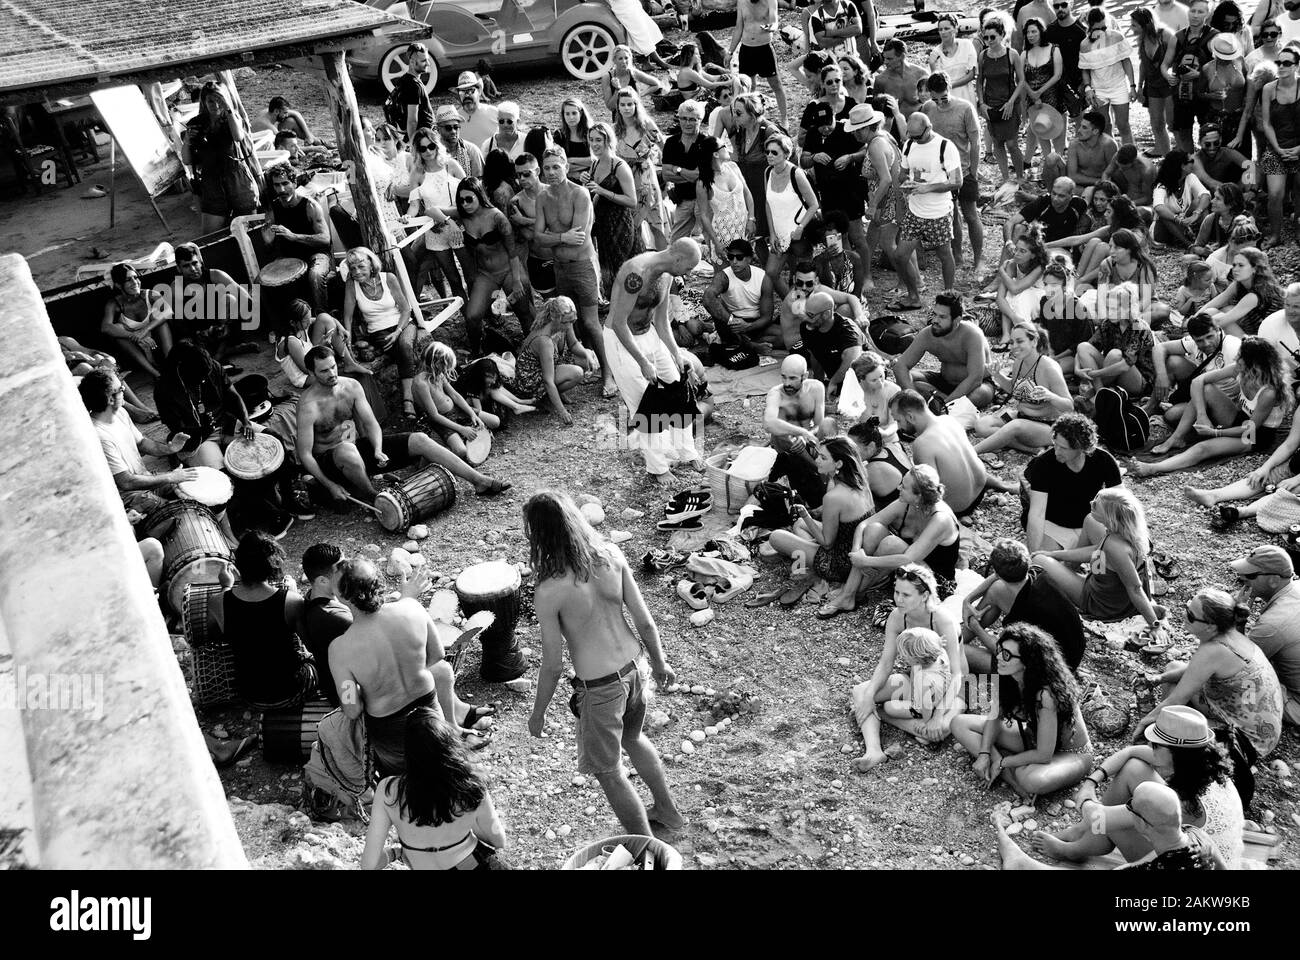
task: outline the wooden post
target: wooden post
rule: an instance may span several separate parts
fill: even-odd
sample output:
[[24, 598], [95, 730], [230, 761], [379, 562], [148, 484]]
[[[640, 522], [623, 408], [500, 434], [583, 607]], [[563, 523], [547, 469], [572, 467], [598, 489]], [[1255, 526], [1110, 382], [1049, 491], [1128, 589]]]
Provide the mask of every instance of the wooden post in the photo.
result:
[[378, 255], [386, 271], [394, 271], [393, 245], [381, 211], [381, 201], [366, 161], [367, 154], [358, 104], [345, 61], [345, 51], [332, 51], [319, 54], [324, 70], [324, 87], [330, 104], [340, 158], [347, 165], [349, 184], [357, 219], [365, 244]]

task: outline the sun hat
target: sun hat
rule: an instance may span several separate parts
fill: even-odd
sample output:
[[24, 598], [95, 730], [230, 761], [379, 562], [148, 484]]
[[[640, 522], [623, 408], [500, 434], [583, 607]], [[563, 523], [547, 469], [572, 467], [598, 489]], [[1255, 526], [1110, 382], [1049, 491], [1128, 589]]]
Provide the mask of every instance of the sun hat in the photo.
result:
[[459, 91], [479, 87], [481, 83], [480, 79], [476, 73], [472, 71], [463, 71], [458, 77], [455, 89]]
[[1210, 43], [1210, 48], [1214, 58], [1227, 61], [1235, 60], [1242, 56], [1240, 43], [1235, 36], [1225, 33], [1219, 33], [1213, 37]]
[[867, 127], [874, 126], [884, 121], [884, 115], [876, 110], [869, 104], [859, 104], [851, 108], [843, 128], [850, 132]]
[[460, 118], [457, 108], [451, 105], [440, 105], [435, 112], [435, 124], [442, 124], [448, 122], [455, 121], [459, 122]]
[[1154, 745], [1185, 748], [1206, 746], [1216, 741], [1210, 730], [1207, 718], [1199, 711], [1189, 706], [1180, 705], [1162, 707], [1155, 720], [1144, 732], [1145, 738]]
[[1030, 128], [1035, 136], [1043, 140], [1055, 140], [1066, 132], [1066, 123], [1062, 114], [1049, 104], [1040, 103], [1032, 107], [1028, 112]]

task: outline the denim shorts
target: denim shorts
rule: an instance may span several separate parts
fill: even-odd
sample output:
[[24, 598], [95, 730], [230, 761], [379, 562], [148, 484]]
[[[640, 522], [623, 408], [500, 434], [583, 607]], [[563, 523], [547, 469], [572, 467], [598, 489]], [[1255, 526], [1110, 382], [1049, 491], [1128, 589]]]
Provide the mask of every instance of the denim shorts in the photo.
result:
[[621, 756], [623, 743], [637, 739], [641, 735], [646, 712], [644, 686], [640, 669], [633, 669], [620, 680], [592, 688], [576, 687], [571, 703], [578, 715], [576, 730], [578, 769], [581, 774], [598, 775], [615, 772], [622, 768]]

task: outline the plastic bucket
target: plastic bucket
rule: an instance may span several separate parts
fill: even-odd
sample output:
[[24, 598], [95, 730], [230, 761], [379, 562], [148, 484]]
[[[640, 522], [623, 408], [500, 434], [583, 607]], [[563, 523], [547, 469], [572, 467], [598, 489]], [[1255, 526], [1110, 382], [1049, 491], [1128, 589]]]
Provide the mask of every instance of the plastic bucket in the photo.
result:
[[652, 837], [632, 835], [620, 835], [606, 838], [587, 845], [579, 849], [563, 863], [561, 870], [578, 870], [601, 854], [622, 845], [632, 854], [634, 863], [644, 863], [644, 869], [659, 870], [682, 870], [682, 856], [671, 846]]

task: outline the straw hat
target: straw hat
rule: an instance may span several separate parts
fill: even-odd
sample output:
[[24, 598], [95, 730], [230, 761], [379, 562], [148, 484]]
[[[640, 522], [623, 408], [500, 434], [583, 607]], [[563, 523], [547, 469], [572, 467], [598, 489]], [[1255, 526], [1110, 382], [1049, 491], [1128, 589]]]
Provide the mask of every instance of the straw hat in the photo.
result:
[[1210, 48], [1214, 58], [1226, 61], [1232, 61], [1242, 57], [1241, 47], [1239, 42], [1235, 36], [1225, 33], [1219, 33], [1211, 40]]
[[849, 132], [868, 127], [874, 126], [884, 121], [885, 116], [876, 110], [869, 104], [859, 104], [851, 108], [844, 124], [844, 129]]
[[1039, 103], [1030, 108], [1028, 112], [1030, 130], [1038, 138], [1044, 140], [1055, 140], [1066, 132], [1066, 122], [1060, 111], [1045, 103]]
[[1165, 746], [1186, 748], [1207, 746], [1215, 741], [1206, 718], [1201, 712], [1191, 707], [1182, 705], [1164, 706], [1157, 715], [1155, 722], [1144, 730], [1145, 738], [1152, 744]]

